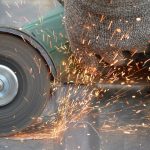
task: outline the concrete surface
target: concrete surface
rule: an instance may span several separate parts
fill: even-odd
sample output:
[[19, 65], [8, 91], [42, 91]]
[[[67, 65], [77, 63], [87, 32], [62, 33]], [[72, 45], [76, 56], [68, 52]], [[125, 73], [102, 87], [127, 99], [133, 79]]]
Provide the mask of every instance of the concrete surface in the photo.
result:
[[[138, 127], [137, 125], [144, 123], [150, 123], [148, 117], [146, 120], [146, 116], [149, 116], [149, 112], [150, 110], [149, 106], [150, 102], [149, 101], [149, 97], [147, 98], [143, 95], [140, 97], [139, 95], [135, 100], [130, 97], [135, 94], [137, 90], [136, 88], [130, 89], [130, 95], [128, 92], [121, 97], [118, 101], [111, 106], [105, 107], [108, 99], [115, 95], [117, 90], [113, 88], [105, 95], [103, 99], [98, 100], [102, 102], [92, 112], [86, 116], [84, 120], [80, 120], [74, 124], [71, 124], [62, 137], [61, 142], [56, 139], [51, 140], [49, 136], [47, 139], [39, 140], [30, 140], [22, 137], [18, 139], [13, 138], [9, 139], [3, 138], [0, 139], [0, 150], [34, 150], [79, 150], [77, 149], [84, 150], [150, 150], [150, 130], [149, 126], [147, 127], [142, 126]], [[57, 103], [61, 98], [65, 96], [68, 90], [68, 86], [62, 86], [56, 91], [51, 100], [48, 104], [44, 112], [44, 118], [49, 119], [48, 114], [50, 112], [55, 112], [57, 107]], [[74, 92], [78, 88], [73, 86], [72, 88], [73, 98], [82, 95], [82, 91], [84, 91], [84, 87], [82, 85], [76, 94]], [[96, 102], [98, 99], [94, 99], [92, 106], [97, 106]], [[145, 96], [149, 89], [147, 88], [142, 90], [139, 88], [142, 92], [145, 91]], [[147, 106], [143, 109], [141, 102], [142, 100]], [[103, 129], [104, 124], [111, 125], [112, 128], [107, 127]], [[135, 110], [139, 110], [144, 110], [140, 113], [135, 114]], [[127, 98], [130, 105], [126, 105], [126, 100]], [[31, 134], [30, 138], [35, 138], [32, 135], [32, 130], [30, 130]], [[100, 112], [98, 108], [102, 108]], [[67, 110], [66, 113], [67, 116]]]

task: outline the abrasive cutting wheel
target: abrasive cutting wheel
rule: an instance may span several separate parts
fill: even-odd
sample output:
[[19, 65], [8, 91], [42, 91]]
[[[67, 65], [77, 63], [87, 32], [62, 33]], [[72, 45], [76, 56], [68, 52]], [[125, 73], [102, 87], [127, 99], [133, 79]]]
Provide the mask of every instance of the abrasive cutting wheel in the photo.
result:
[[38, 52], [29, 44], [25, 42], [20, 38], [12, 35], [1, 33], [0, 36], [0, 136], [4, 136], [9, 135], [22, 130], [32, 123], [34, 118], [38, 117], [42, 112], [50, 95], [50, 80], [47, 67], [44, 60], [43, 60]]

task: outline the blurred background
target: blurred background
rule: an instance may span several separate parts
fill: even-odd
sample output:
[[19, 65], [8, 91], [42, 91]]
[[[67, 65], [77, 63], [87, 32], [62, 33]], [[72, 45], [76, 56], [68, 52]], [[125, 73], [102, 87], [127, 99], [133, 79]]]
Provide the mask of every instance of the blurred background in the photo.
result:
[[39, 18], [43, 16], [51, 9], [52, 9], [57, 6], [60, 5], [58, 1], [56, 0], [0, 0], [0, 23], [1, 27], [3, 25], [9, 26], [20, 27], [26, 23], [28, 23], [38, 19]]

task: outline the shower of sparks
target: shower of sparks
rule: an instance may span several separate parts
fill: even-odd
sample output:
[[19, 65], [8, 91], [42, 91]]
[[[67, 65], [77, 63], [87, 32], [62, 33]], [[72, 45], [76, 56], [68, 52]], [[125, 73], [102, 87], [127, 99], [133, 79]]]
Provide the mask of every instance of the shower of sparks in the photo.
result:
[[[25, 131], [19, 134], [17, 134], [12, 138], [19, 139], [59, 139], [63, 138], [63, 134], [67, 131], [71, 124], [75, 124], [83, 120], [91, 113], [94, 118], [98, 117], [100, 118], [105, 116], [105, 120], [102, 119], [103, 123], [99, 128], [95, 126], [95, 121], [90, 124], [93, 127], [97, 133], [104, 132], [121, 132], [124, 134], [134, 134], [140, 130], [150, 129], [150, 115], [149, 100], [150, 92], [143, 94], [145, 87], [149, 85], [149, 64], [143, 67], [143, 64], [148, 61], [148, 59], [138, 62], [131, 61], [130, 58], [126, 67], [116, 67], [110, 66], [106, 64], [100, 60], [100, 65], [104, 69], [99, 70], [95, 67], [88, 66], [83, 63], [81, 58], [80, 58], [73, 53], [67, 61], [62, 62], [62, 66], [64, 67], [64, 71], [67, 75], [67, 79], [68, 83], [73, 83], [73, 85], [69, 84], [64, 96], [60, 99], [57, 113], [52, 121], [48, 121], [42, 124], [40, 127], [36, 128], [33, 125], [33, 128]], [[119, 124], [117, 115], [122, 112], [127, 112], [132, 110], [132, 116], [134, 117], [130, 123]], [[125, 107], [113, 111], [106, 112], [104, 111], [110, 109], [121, 101], [125, 102]], [[54, 92], [57, 91], [57, 87], [61, 87], [60, 83], [62, 75], [60, 74], [54, 83]], [[116, 88], [118, 89], [111, 97], [107, 98], [107, 94], [110, 90]], [[130, 97], [127, 93], [134, 89], [134, 93]], [[140, 118], [136, 118], [140, 114], [145, 114]], [[40, 71], [40, 65], [36, 65], [39, 67]], [[89, 56], [93, 56], [91, 53]], [[59, 49], [60, 53], [62, 51]], [[136, 100], [139, 98], [141, 100]]]
[[[100, 131], [101, 132], [114, 132], [118, 131], [127, 134], [133, 134], [142, 128], [150, 129], [150, 91], [144, 92], [144, 88], [149, 85], [150, 79], [150, 54], [142, 53], [143, 60], [137, 61], [135, 59], [138, 51], [134, 51], [128, 59], [125, 59], [127, 65], [122, 67], [118, 67], [114, 66], [117, 62], [116, 58], [118, 54], [116, 53], [114, 56], [114, 62], [109, 65], [103, 61], [103, 58], [97, 58], [96, 54], [92, 53], [80, 54], [80, 58], [78, 55], [77, 56], [78, 52], [71, 55], [68, 60], [61, 63], [61, 68], [63, 65], [65, 74], [66, 74], [68, 83], [74, 83], [69, 85], [64, 96], [60, 99], [57, 113], [54, 114], [54, 118], [43, 123], [38, 126], [34, 125], [26, 130], [9, 138], [20, 139], [61, 139], [65, 131], [69, 128], [71, 124], [77, 124], [77, 122], [81, 122], [92, 112], [93, 118], [105, 116], [105, 120], [101, 120], [104, 122], [99, 127], [95, 127], [95, 120], [91, 123], [87, 123], [83, 121], [83, 124], [89, 124], [94, 130], [98, 135]], [[53, 38], [57, 44], [58, 40], [58, 36], [64, 38], [62, 33], [56, 34], [55, 31], [52, 31], [52, 35], [47, 35], [45, 29], [38, 31], [40, 34], [43, 33], [43, 41], [48, 43], [51, 48], [55, 48], [61, 53], [69, 52], [68, 47], [64, 46], [53, 45], [52, 40]], [[141, 113], [145, 115], [137, 119], [143, 121], [138, 123], [132, 117], [134, 124], [130, 123], [125, 125], [121, 125], [118, 123], [118, 119], [117, 115], [122, 112], [126, 112], [131, 110], [134, 117]], [[111, 108], [120, 102], [123, 98], [124, 100], [125, 108], [121, 108], [111, 112], [104, 111]], [[55, 93], [60, 86], [60, 82], [62, 77], [61, 73], [54, 82], [54, 91]], [[88, 54], [89, 61], [95, 59], [98, 61], [93, 63], [89, 65], [82, 59]], [[114, 92], [111, 97], [107, 98], [107, 94], [109, 91], [118, 86], [118, 90]], [[39, 74], [41, 71], [41, 61], [36, 59], [35, 55], [34, 60], [37, 65], [39, 69]], [[131, 29], [128, 30], [126, 34], [122, 35], [120, 41], [124, 38], [129, 38], [129, 33]], [[113, 33], [111, 39], [117, 33], [122, 33], [121, 29], [117, 28]], [[19, 8], [26, 1], [22, 1], [21, 4], [15, 2], [16, 7]], [[100, 22], [103, 22], [105, 20], [105, 16], [103, 14], [100, 18]], [[134, 91], [135, 91], [133, 95], [128, 95], [133, 87]], [[113, 21], [111, 21], [108, 26], [108, 30], [112, 27]], [[7, 10], [6, 13], [8, 17], [12, 18], [12, 14], [10, 14]], [[29, 68], [29, 71], [34, 78], [33, 71], [32, 73], [33, 68]], [[86, 29], [90, 30], [93, 27], [86, 26]], [[138, 97], [142, 97], [142, 100], [134, 100]], [[30, 22], [25, 16], [24, 19], [26, 22]], [[86, 40], [84, 38], [81, 43], [85, 44]], [[140, 22], [141, 18], [140, 18], [135, 19]], [[82, 93], [80, 93], [81, 88], [83, 84]], [[10, 8], [9, 4], [6, 3], [7, 7]], [[42, 18], [39, 18], [39, 19], [42, 24]], [[42, 122], [42, 117], [38, 119]], [[124, 97], [128, 94], [127, 99]]]

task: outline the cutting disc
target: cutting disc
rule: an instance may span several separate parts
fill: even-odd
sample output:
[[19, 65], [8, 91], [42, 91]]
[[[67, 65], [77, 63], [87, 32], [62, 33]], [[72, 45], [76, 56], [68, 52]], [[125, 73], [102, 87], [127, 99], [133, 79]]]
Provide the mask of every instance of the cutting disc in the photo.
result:
[[45, 62], [41, 57], [34, 47], [33, 47], [22, 39], [18, 37], [12, 35], [1, 33], [0, 36], [0, 136], [4, 136], [9, 135], [15, 133], [24, 129], [32, 123], [34, 118], [38, 117], [42, 112], [49, 98], [50, 94], [50, 84], [49, 71]]

